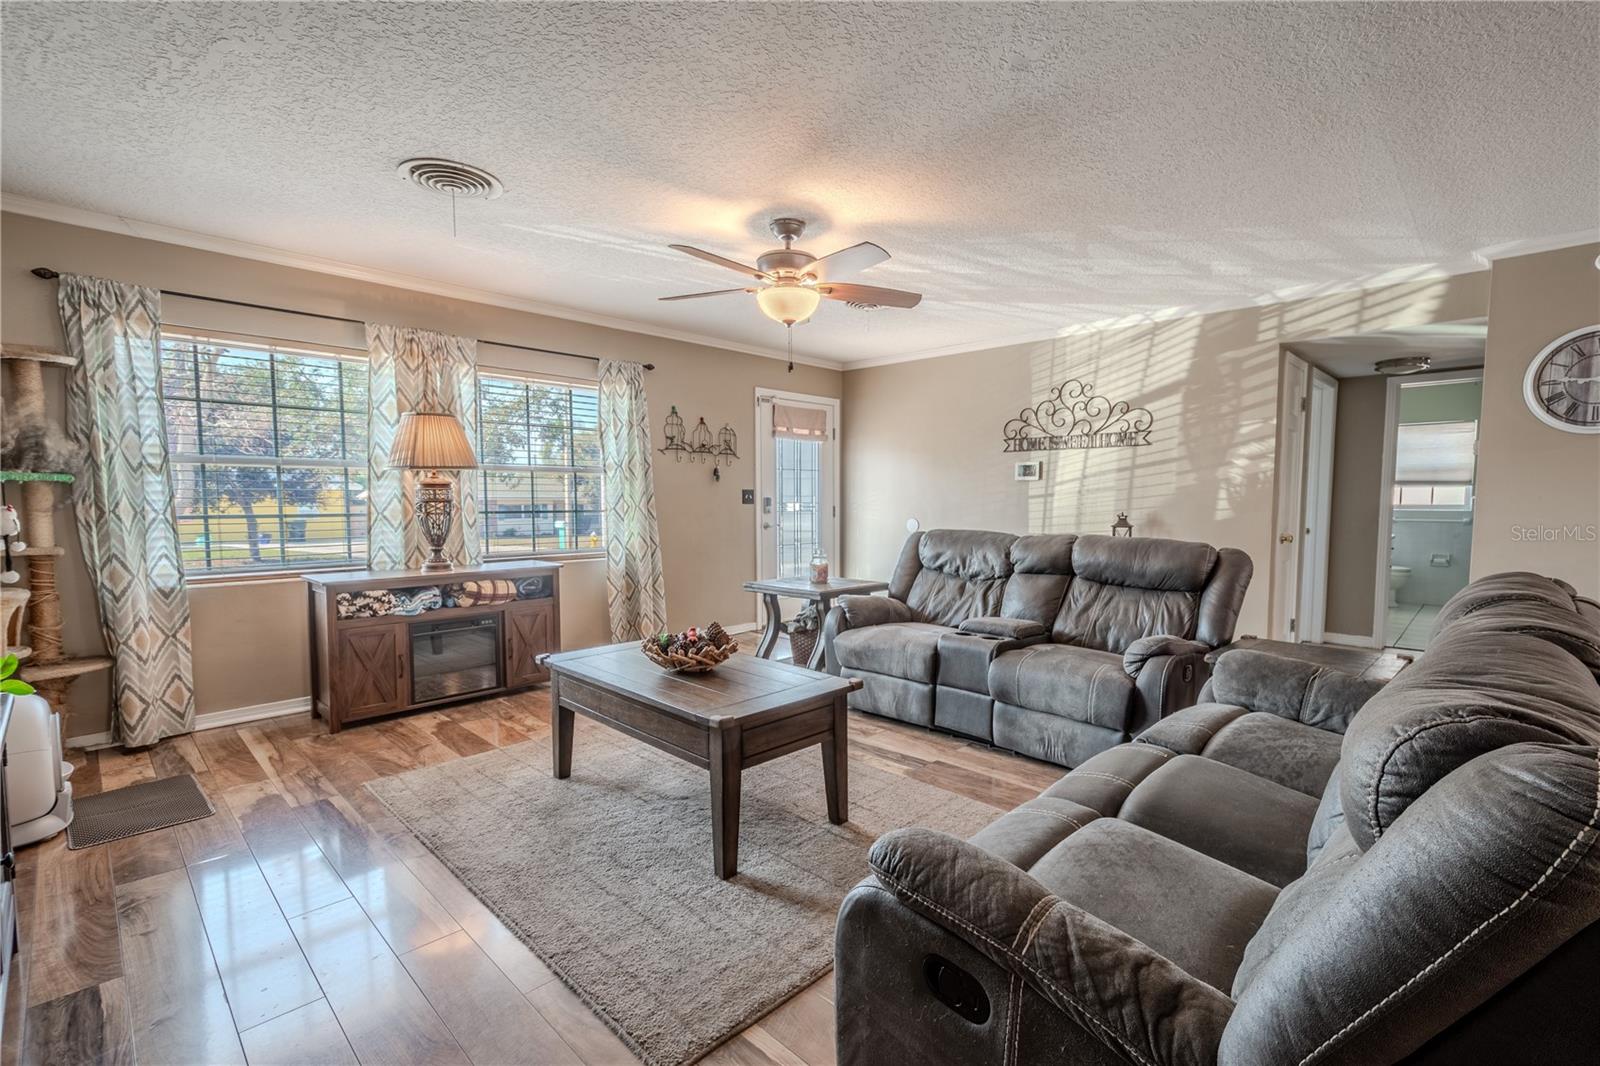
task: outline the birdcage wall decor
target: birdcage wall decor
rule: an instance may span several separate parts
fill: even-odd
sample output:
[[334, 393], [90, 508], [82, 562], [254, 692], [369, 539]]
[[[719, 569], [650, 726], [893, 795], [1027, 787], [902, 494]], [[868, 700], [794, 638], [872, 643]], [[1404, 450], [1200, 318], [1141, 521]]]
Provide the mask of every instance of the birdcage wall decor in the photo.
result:
[[688, 448], [685, 443], [685, 425], [674, 404], [664, 423], [665, 446], [659, 451], [663, 454], [672, 454], [676, 461], [681, 461]]
[[702, 416], [690, 432], [687, 443], [689, 452], [693, 458], [702, 463], [709, 457], [714, 455], [715, 450], [711, 431]]
[[739, 459], [737, 434], [730, 424], [725, 424], [714, 436], [703, 416], [692, 429], [686, 432], [684, 420], [673, 405], [664, 425], [665, 446], [658, 450], [663, 454], [672, 454], [675, 460], [680, 462], [686, 459], [703, 463], [709, 459], [713, 467], [713, 477], [720, 481], [720, 467]]

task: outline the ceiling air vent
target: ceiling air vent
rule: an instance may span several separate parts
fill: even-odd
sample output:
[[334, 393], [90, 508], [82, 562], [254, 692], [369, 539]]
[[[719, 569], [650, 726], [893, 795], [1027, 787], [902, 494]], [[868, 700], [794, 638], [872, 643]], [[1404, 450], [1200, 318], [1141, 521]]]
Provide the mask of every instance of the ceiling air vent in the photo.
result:
[[468, 199], [495, 199], [505, 191], [498, 178], [481, 168], [448, 159], [420, 157], [406, 160], [397, 167], [397, 174], [402, 178], [431, 191]]

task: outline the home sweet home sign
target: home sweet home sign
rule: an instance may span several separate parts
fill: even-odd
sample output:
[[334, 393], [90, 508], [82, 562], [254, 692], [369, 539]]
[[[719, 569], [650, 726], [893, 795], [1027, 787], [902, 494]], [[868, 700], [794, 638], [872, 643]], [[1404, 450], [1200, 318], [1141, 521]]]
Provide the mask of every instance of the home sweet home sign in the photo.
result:
[[1092, 385], [1075, 379], [1068, 379], [1034, 407], [1024, 409], [1004, 426], [1005, 452], [1024, 452], [1149, 446], [1153, 415], [1149, 410], [1094, 395]]

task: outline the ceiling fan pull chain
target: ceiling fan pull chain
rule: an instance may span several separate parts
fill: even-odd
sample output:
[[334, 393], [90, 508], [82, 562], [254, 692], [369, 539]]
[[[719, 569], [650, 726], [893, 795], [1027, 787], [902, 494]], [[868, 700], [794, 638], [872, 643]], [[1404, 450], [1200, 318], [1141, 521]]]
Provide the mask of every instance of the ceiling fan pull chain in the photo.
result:
[[787, 325], [786, 331], [788, 350], [788, 361], [787, 372], [792, 374], [794, 369], [792, 333], [793, 329], [793, 325]]

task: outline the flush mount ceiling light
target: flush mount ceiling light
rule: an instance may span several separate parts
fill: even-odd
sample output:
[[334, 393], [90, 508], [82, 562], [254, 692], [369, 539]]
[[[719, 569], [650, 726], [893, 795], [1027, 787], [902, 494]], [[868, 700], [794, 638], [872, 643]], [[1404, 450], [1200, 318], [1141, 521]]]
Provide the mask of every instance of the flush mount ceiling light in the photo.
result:
[[397, 176], [431, 191], [462, 198], [491, 200], [499, 197], [504, 191], [502, 183], [493, 174], [479, 167], [447, 159], [428, 157], [418, 157], [405, 160], [397, 168]]
[[1393, 376], [1401, 376], [1419, 373], [1428, 370], [1431, 366], [1431, 357], [1427, 355], [1410, 355], [1377, 361], [1373, 366], [1376, 373]]

